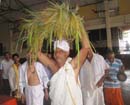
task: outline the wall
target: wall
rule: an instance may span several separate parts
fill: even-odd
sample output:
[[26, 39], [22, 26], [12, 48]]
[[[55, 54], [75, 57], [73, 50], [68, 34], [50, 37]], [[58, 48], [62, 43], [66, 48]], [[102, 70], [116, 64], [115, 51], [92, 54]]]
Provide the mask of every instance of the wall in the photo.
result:
[[[3, 43], [4, 51], [7, 50], [8, 51], [9, 50], [10, 52], [10, 37], [8, 28], [8, 24], [4, 23], [5, 24], [0, 24], [0, 43]], [[79, 8], [79, 13], [83, 18], [84, 16], [86, 20], [92, 20], [97, 18], [98, 17], [97, 13], [93, 12], [95, 11], [92, 11], [97, 9], [96, 5], [91, 5], [87, 6]], [[119, 15], [130, 14], [130, 0], [119, 0]], [[13, 45], [15, 45], [14, 42], [13, 43], [12, 41]]]
[[3, 50], [5, 51], [9, 51], [10, 49], [10, 37], [8, 28], [8, 24], [6, 23], [2, 23], [4, 24], [0, 24], [0, 43], [4, 44], [3, 45]]
[[119, 14], [122, 15], [126, 14], [130, 14], [130, 0], [119, 0]]
[[87, 19], [93, 19], [97, 18], [97, 14], [93, 12], [95, 11], [92, 10], [96, 10], [96, 5], [88, 5], [90, 6], [81, 7], [79, 10], [79, 12], [80, 16], [85, 17]]
[[[79, 8], [79, 14], [82, 16], [87, 18], [88, 19], [94, 19], [98, 17], [98, 16], [99, 15], [92, 10], [97, 10], [97, 8], [96, 4], [92, 4], [94, 5], [91, 5]], [[130, 14], [130, 0], [119, 0], [119, 15], [121, 15]]]

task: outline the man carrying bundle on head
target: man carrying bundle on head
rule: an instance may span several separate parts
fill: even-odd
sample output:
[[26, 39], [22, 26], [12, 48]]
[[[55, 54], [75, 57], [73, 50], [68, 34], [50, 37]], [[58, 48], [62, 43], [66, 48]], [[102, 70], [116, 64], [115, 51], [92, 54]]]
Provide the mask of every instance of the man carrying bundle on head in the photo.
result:
[[[78, 13], [77, 9], [72, 9], [68, 3], [63, 3], [59, 5], [58, 3], [51, 3], [51, 6], [38, 13], [33, 13], [31, 11], [31, 15], [33, 14], [33, 18], [31, 19], [24, 19], [27, 23], [23, 25], [23, 31], [26, 30], [28, 36], [22, 37], [23, 38], [27, 39], [28, 45], [33, 53], [33, 55], [37, 57], [36, 53], [38, 52], [38, 57], [39, 61], [43, 63], [46, 66], [52, 71], [53, 75], [50, 81], [50, 93], [51, 105], [82, 105], [82, 97], [79, 80], [78, 76], [79, 74], [80, 69], [86, 58], [88, 51], [90, 47], [88, 38], [83, 23], [82, 18], [76, 13]], [[42, 52], [38, 50], [42, 47], [44, 40], [48, 40], [46, 46], [50, 41], [50, 46], [53, 39], [54, 39], [58, 40], [54, 42], [54, 59], [49, 58], [46, 54], [40, 53]], [[72, 59], [68, 57], [69, 55], [70, 47], [67, 41], [68, 39], [73, 40], [75, 40], [76, 50], [78, 51], [78, 55], [74, 58]], [[82, 44], [82, 48], [79, 52], [79, 44], [80, 40]]]
[[53, 73], [53, 76], [50, 81], [50, 93], [49, 93], [51, 100], [51, 105], [82, 105], [82, 95], [80, 87], [79, 78], [79, 73], [80, 69], [86, 58], [88, 52], [89, 46], [86, 35], [85, 35], [81, 37], [81, 39], [82, 47], [79, 53], [76, 57], [72, 59], [67, 56], [69, 56], [69, 52], [70, 48], [68, 42], [65, 40], [59, 40], [54, 42], [54, 60], [53, 60], [49, 58], [44, 54], [40, 52], [38, 53], [38, 57], [41, 62], [45, 65], [49, 67]]

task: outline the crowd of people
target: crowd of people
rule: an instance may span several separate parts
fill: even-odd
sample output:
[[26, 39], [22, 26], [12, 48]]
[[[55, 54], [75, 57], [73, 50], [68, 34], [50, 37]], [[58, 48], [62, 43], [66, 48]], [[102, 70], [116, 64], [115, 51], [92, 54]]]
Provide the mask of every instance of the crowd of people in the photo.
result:
[[[25, 61], [21, 63], [19, 55], [16, 53], [12, 55], [8, 52], [4, 53], [4, 57], [0, 64], [0, 82], [4, 95], [9, 95], [18, 99], [24, 104], [29, 105], [86, 105], [124, 105], [121, 91], [120, 82], [117, 78], [117, 74], [120, 70], [124, 70], [123, 64], [120, 59], [115, 58], [115, 54], [111, 50], [107, 52], [106, 61], [102, 56], [98, 54], [93, 52], [86, 40], [86, 36], [81, 38], [82, 47], [79, 53], [73, 58], [69, 57], [70, 52], [70, 48], [69, 44], [66, 40], [56, 41], [54, 43], [54, 55], [55, 56], [51, 57], [45, 54], [40, 51], [37, 54], [38, 58], [37, 62], [31, 58], [31, 52], [28, 53]], [[32, 60], [30, 64], [30, 59]]]

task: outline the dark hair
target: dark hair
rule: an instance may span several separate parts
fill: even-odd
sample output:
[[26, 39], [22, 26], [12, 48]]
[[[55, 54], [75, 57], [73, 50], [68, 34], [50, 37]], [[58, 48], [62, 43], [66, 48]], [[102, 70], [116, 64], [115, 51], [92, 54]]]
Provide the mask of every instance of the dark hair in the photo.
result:
[[28, 60], [25, 58], [20, 58], [20, 61], [19, 59], [20, 64], [22, 64], [26, 61]]
[[12, 56], [13, 60], [15, 56], [19, 57], [20, 56], [16, 53], [15, 52]]
[[107, 49], [107, 55], [110, 54], [114, 54], [114, 51], [110, 49]]

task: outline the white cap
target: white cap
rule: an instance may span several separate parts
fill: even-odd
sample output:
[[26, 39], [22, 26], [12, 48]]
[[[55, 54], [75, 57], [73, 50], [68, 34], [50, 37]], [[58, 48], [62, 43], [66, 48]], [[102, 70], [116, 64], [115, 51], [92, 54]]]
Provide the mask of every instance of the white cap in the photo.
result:
[[59, 48], [63, 50], [64, 51], [69, 52], [70, 48], [69, 43], [65, 40], [58, 40], [54, 42], [54, 50], [57, 48]]

